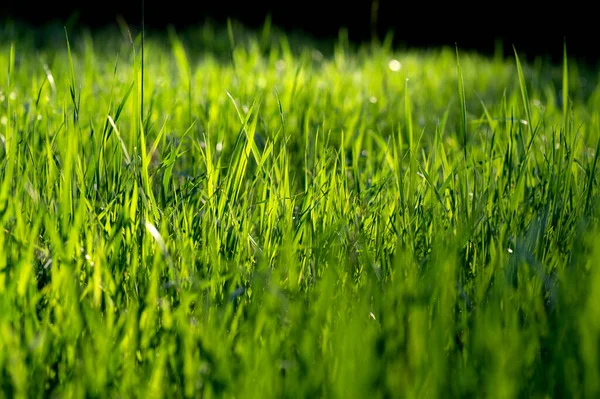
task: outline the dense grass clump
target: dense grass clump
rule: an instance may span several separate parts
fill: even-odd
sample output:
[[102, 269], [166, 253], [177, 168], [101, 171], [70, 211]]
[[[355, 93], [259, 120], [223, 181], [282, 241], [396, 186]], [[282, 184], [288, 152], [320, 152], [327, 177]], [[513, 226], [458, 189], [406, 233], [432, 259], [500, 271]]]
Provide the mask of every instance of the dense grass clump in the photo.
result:
[[210, 29], [146, 38], [142, 65], [140, 38], [110, 33], [53, 34], [41, 42], [23, 29], [0, 35], [0, 392], [7, 397], [489, 397], [592, 397], [600, 395], [600, 235], [598, 228], [600, 117], [600, 87], [596, 76], [566, 58], [563, 66], [519, 59], [491, 59], [450, 49], [421, 52], [395, 52], [385, 43], [354, 48], [342, 37], [331, 49], [270, 32], [268, 24], [263, 32], [247, 34], [231, 27], [226, 33]]

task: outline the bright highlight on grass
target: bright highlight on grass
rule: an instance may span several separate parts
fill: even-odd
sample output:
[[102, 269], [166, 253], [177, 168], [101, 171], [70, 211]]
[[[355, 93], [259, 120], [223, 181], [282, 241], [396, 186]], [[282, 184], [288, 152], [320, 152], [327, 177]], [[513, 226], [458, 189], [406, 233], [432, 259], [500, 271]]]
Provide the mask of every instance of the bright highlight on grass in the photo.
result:
[[[520, 59], [494, 60], [453, 49], [398, 53], [383, 45], [353, 48], [341, 40], [333, 48], [269, 30], [256, 34], [231, 25], [225, 32], [206, 27], [165, 37], [145, 36], [143, 84], [141, 74], [141, 38], [106, 32], [68, 34], [69, 42], [34, 40], [33, 33], [21, 29], [0, 36], [0, 392], [7, 397], [555, 397], [595, 397], [600, 395], [600, 268], [598, 157], [600, 150], [600, 89], [596, 74], [566, 57], [562, 67]], [[66, 37], [62, 31], [45, 37]]]

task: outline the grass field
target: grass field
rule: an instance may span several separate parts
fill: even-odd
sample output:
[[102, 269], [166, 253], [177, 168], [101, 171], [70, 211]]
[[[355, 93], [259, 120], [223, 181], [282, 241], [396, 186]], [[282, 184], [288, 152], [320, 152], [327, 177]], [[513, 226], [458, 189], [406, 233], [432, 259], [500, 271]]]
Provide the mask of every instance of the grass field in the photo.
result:
[[267, 24], [261, 32], [248, 32], [236, 26], [221, 30], [208, 27], [171, 35], [149, 34], [142, 47], [141, 36], [123, 31], [88, 33], [51, 30], [43, 37], [8, 24], [0, 38], [0, 397], [424, 397], [598, 397], [600, 390], [600, 232], [598, 223], [600, 127], [600, 90], [597, 71], [565, 57], [564, 64], [551, 65], [542, 58], [485, 57], [457, 49], [396, 52], [385, 42], [354, 47], [342, 36], [332, 45], [277, 33]]

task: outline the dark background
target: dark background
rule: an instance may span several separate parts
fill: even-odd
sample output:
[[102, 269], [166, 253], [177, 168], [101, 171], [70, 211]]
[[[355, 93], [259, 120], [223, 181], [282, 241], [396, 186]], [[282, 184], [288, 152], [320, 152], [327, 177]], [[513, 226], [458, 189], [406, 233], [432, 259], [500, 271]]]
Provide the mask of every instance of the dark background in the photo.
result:
[[[562, 55], [562, 48], [565, 38], [570, 55], [594, 63], [600, 62], [600, 24], [598, 15], [592, 8], [591, 2], [586, 6], [573, 2], [552, 3], [548, 2], [538, 4], [525, 1], [483, 2], [475, 3], [451, 1], [441, 3], [416, 0], [411, 1], [373, 0], [341, 1], [337, 0], [239, 1], [224, 0], [220, 1], [145, 0], [146, 25], [150, 29], [162, 29], [170, 25], [180, 29], [209, 20], [223, 24], [229, 17], [251, 27], [260, 27], [269, 14], [274, 25], [282, 29], [305, 32], [318, 38], [336, 38], [341, 27], [347, 28], [351, 41], [368, 41], [375, 35], [382, 39], [389, 30], [394, 31], [394, 43], [399, 46], [422, 47], [457, 44], [460, 48], [477, 50], [489, 54], [493, 53], [498, 43], [502, 43], [504, 54], [511, 55], [513, 44], [525, 56], [545, 55], [559, 60]], [[116, 25], [117, 14], [129, 24], [139, 25], [141, 18], [141, 0], [108, 0], [91, 2], [64, 0], [38, 2], [10, 0], [0, 0], [0, 24], [9, 19], [28, 23], [34, 27], [53, 22], [63, 24], [67, 22], [94, 28]]]

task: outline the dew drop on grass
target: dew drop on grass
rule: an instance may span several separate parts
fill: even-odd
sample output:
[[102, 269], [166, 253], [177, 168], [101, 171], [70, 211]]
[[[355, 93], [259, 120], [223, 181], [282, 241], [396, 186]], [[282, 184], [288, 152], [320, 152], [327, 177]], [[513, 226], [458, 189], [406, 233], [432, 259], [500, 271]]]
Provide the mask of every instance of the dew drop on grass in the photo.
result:
[[276, 69], [278, 72], [282, 72], [285, 69], [286, 65], [285, 61], [281, 59], [277, 61], [275, 65]]
[[222, 142], [220, 142], [216, 144], [216, 151], [221, 152], [223, 148], [223, 146]]
[[401, 64], [398, 60], [394, 59], [393, 59], [389, 61], [388, 65], [389, 69], [393, 71], [393, 72], [397, 72], [401, 69], [402, 65]]
[[321, 61], [324, 59], [324, 55], [319, 51], [317, 50], [313, 50], [311, 54], [312, 56], [313, 61]]

